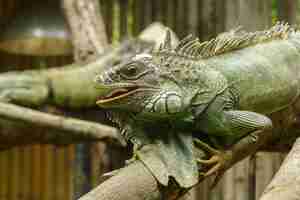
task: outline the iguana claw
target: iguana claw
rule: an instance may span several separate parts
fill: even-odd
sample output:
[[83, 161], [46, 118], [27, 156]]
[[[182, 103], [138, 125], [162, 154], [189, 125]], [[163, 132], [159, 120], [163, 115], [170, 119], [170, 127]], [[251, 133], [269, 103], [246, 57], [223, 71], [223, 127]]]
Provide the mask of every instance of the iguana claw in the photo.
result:
[[216, 174], [215, 180], [211, 186], [212, 187], [214, 187], [218, 182], [224, 173], [226, 169], [226, 167], [230, 161], [230, 154], [227, 153], [229, 152], [224, 152], [217, 150], [213, 148], [207, 144], [203, 142], [198, 139], [195, 139], [195, 144], [201, 149], [205, 151], [212, 156], [207, 160], [199, 159], [197, 159], [197, 162], [208, 168], [206, 172], [201, 173], [202, 176], [203, 174], [203, 177], [208, 177], [212, 175]]

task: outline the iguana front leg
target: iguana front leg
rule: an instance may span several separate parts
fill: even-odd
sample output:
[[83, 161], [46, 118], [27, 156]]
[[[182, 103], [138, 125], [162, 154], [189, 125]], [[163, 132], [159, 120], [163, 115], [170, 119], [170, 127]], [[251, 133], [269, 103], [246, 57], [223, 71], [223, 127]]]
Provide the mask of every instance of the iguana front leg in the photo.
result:
[[[233, 138], [242, 137], [235, 144], [228, 148], [223, 150], [217, 150], [204, 143], [199, 140], [195, 140], [195, 145], [209, 153], [212, 156], [207, 160], [203, 160], [199, 159], [198, 162], [209, 168], [203, 175], [205, 177], [217, 174], [215, 182], [216, 183], [226, 169], [247, 156], [256, 152], [261, 145], [264, 144], [267, 138], [270, 138], [270, 134], [272, 134], [272, 122], [267, 116], [253, 112], [247, 111], [225, 111], [218, 117], [213, 117], [207, 116], [206, 120], [203, 120], [202, 123], [205, 121], [209, 123], [210, 118], [216, 123], [221, 123], [218, 127], [224, 127], [224, 130], [229, 138]], [[232, 154], [238, 155], [233, 158]], [[210, 125], [213, 125], [211, 121], [210, 120]], [[206, 130], [209, 131], [209, 128]]]

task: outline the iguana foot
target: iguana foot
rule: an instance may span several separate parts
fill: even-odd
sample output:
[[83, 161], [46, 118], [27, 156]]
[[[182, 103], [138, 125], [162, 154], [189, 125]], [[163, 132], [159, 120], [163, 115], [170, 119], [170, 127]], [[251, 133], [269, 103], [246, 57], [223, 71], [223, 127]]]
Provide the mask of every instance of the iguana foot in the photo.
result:
[[200, 173], [204, 177], [208, 177], [215, 174], [216, 176], [214, 181], [211, 187], [214, 187], [218, 182], [222, 176], [229, 165], [231, 160], [231, 155], [230, 151], [220, 151], [213, 148], [207, 144], [203, 142], [198, 139], [195, 139], [195, 145], [199, 148], [203, 150], [211, 156], [208, 160], [198, 159], [197, 160], [198, 163], [202, 165], [206, 169], [208, 169], [204, 172]]

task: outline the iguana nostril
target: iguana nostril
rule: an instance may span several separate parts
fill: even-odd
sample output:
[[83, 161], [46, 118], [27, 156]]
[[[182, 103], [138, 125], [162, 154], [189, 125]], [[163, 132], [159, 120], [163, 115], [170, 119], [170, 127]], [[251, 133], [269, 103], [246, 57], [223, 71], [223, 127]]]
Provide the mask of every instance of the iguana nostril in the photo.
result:
[[101, 75], [97, 75], [96, 77], [95, 75], [94, 82], [97, 83], [103, 83], [104, 81], [103, 82], [103, 77]]

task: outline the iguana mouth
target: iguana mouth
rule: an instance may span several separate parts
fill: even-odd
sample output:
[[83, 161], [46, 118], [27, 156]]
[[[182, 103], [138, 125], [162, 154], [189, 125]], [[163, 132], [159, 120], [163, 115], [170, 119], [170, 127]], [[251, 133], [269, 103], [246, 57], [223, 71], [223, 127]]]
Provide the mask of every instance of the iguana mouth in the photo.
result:
[[117, 100], [124, 98], [133, 94], [139, 91], [140, 89], [140, 88], [136, 86], [137, 87], [129, 87], [119, 88], [114, 90], [107, 95], [103, 97], [101, 97], [97, 100], [96, 104], [98, 105], [103, 104]]

